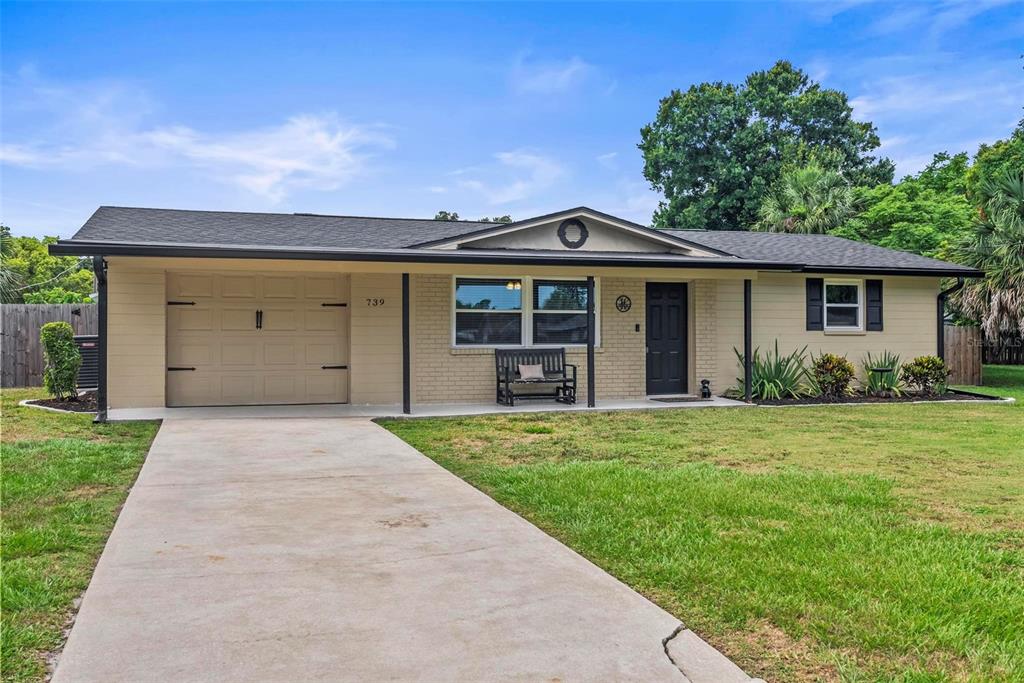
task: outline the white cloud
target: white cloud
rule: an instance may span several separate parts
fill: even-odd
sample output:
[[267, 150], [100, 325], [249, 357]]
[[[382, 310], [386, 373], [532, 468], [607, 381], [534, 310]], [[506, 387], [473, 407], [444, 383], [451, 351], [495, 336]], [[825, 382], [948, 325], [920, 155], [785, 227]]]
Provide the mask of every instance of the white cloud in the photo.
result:
[[15, 83], [20, 97], [15, 116], [31, 120], [34, 116], [39, 124], [21, 125], [16, 133], [6, 132], [4, 137], [22, 139], [0, 146], [0, 162], [14, 166], [82, 171], [105, 165], [201, 170], [210, 177], [278, 203], [295, 189], [334, 190], [368, 171], [368, 162], [374, 151], [394, 147], [394, 141], [374, 127], [347, 123], [335, 114], [298, 114], [280, 124], [238, 131], [203, 132], [184, 125], [156, 125], [150, 122], [154, 106], [143, 91], [118, 83], [98, 83], [62, 86], [41, 82], [29, 71]]
[[524, 200], [548, 188], [552, 184], [562, 179], [566, 174], [564, 167], [555, 160], [537, 153], [525, 150], [496, 153], [494, 157], [498, 163], [486, 166], [461, 169], [452, 173], [458, 178], [457, 183], [459, 187], [480, 195], [489, 206], [502, 205]]
[[436, 194], [443, 194], [447, 192], [449, 188], [442, 186], [431, 186], [426, 189], [430, 192]]
[[613, 170], [617, 167], [617, 162], [618, 152], [611, 152], [599, 155], [596, 158], [599, 164], [608, 169]]
[[565, 92], [574, 88], [583, 82], [593, 72], [594, 67], [576, 55], [565, 61], [552, 61], [546, 62], [528, 61], [525, 55], [520, 55], [514, 63], [510, 72], [510, 84], [514, 92], [522, 94], [536, 94], [549, 95]]

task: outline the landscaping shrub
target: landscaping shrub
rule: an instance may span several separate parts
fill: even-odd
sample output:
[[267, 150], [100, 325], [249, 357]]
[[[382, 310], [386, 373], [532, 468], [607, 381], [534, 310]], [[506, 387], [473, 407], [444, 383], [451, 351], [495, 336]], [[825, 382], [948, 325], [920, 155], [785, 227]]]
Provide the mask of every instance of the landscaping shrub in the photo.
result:
[[[752, 360], [751, 382], [752, 386], [752, 397], [761, 400], [777, 400], [783, 398], [798, 398], [805, 393], [804, 382], [807, 376], [806, 359], [806, 347], [786, 355], [780, 354], [777, 339], [773, 352], [762, 355], [759, 348], [755, 349]], [[743, 354], [734, 347], [734, 351], [742, 368], [744, 364]], [[744, 384], [744, 377], [740, 377], [736, 380], [741, 388]]]
[[903, 367], [903, 377], [907, 383], [925, 395], [933, 395], [945, 392], [947, 379], [949, 374], [948, 368], [943, 360], [934, 355], [918, 356]]
[[45, 387], [50, 394], [58, 399], [73, 399], [77, 397], [77, 380], [81, 362], [81, 355], [74, 341], [74, 332], [70, 324], [63, 322], [50, 322], [40, 328], [40, 339], [43, 347], [45, 366], [43, 378]]
[[816, 358], [812, 357], [812, 367], [810, 373], [821, 397], [831, 400], [836, 400], [848, 394], [850, 385], [855, 374], [854, 366], [847, 358], [826, 352]]
[[[863, 361], [863, 367], [866, 379], [865, 389], [870, 396], [889, 397], [899, 396], [903, 387], [902, 368], [899, 355], [885, 350], [880, 356], [874, 357], [871, 353], [867, 353]], [[871, 371], [888, 367], [889, 372], [873, 372]]]

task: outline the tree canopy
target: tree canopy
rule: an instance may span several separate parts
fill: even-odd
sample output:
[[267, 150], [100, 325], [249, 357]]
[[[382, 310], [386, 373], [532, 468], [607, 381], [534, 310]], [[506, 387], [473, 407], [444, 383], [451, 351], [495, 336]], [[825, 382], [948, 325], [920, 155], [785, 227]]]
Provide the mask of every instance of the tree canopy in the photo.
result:
[[[434, 216], [434, 220], [455, 221], [462, 220], [457, 212], [451, 212], [443, 210], [439, 210]], [[478, 222], [511, 223], [513, 221], [510, 215], [506, 214], [501, 216], [495, 216], [493, 219], [486, 216], [480, 218]]]
[[759, 210], [759, 221], [753, 229], [776, 232], [815, 233], [819, 234], [828, 233], [843, 225], [852, 214], [852, 193], [849, 184], [840, 172], [813, 159], [807, 165], [787, 168], [766, 196]]
[[652, 218], [655, 227], [727, 230], [748, 229], [757, 222], [762, 199], [777, 182], [786, 166], [806, 163], [816, 152], [836, 155], [839, 171], [851, 184], [871, 186], [892, 181], [893, 162], [870, 155], [881, 144], [872, 123], [855, 121], [846, 94], [822, 87], [787, 61], [779, 61], [769, 70], [752, 73], [739, 85], [720, 82], [696, 84], [684, 92], [677, 89], [661, 100], [655, 120], [642, 128], [639, 147], [644, 156], [644, 177], [665, 196]]
[[57, 237], [13, 237], [9, 226], [0, 226], [0, 241], [2, 245], [2, 299], [4, 303], [80, 303], [91, 302], [90, 294], [95, 290], [90, 260], [71, 256], [55, 257], [48, 253], [47, 246], [57, 241]]

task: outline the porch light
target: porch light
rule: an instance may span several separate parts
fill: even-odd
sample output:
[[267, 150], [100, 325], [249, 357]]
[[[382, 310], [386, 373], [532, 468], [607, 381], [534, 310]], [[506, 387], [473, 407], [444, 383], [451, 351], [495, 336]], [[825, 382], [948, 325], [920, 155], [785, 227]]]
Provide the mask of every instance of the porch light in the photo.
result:
[[511, 281], [511, 280], [506, 283], [506, 289], [511, 291], [512, 290], [520, 290], [522, 285], [520, 281]]

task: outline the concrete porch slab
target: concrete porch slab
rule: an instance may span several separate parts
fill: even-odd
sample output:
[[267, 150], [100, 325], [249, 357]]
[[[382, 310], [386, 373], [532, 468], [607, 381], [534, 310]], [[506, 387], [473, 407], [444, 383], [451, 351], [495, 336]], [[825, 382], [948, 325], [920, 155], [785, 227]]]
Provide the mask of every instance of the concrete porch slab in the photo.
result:
[[689, 409], [715, 407], [752, 407], [744, 402], [718, 397], [706, 401], [680, 402], [666, 402], [648, 399], [632, 400], [602, 400], [593, 408], [588, 408], [585, 403], [567, 405], [549, 401], [529, 401], [520, 403], [513, 407], [505, 407], [495, 403], [481, 404], [447, 403], [414, 405], [411, 415], [404, 415], [400, 405], [366, 405], [332, 404], [257, 406], [227, 406], [209, 407], [112, 409], [108, 411], [108, 419], [113, 421], [186, 419], [195, 420], [237, 418], [271, 418], [438, 417], [495, 414], [557, 412], [593, 412], [659, 409]]

